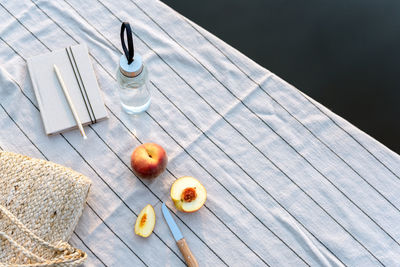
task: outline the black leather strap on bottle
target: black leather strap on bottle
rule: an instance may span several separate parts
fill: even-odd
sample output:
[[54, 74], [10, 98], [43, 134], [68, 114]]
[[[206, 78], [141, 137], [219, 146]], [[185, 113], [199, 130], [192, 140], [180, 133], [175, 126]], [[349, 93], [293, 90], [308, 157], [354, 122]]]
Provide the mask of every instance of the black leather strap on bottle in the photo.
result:
[[[124, 53], [128, 61], [128, 64], [131, 64], [133, 61], [134, 53], [134, 49], [132, 37], [132, 33], [130, 25], [128, 22], [123, 22], [121, 26], [121, 30], [120, 35], [122, 47], [124, 51]], [[124, 32], [126, 28], [128, 47], [127, 49], [125, 42], [125, 37]]]

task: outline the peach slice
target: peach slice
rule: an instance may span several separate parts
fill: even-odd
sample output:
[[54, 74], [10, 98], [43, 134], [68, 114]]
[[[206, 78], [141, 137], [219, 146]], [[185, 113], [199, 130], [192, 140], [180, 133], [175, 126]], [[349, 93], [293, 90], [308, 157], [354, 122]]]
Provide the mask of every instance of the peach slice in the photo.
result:
[[172, 185], [170, 194], [173, 201], [177, 209], [184, 212], [194, 212], [200, 209], [206, 201], [207, 195], [206, 189], [204, 187], [198, 180], [193, 177], [188, 176], [184, 176], [176, 180]]
[[155, 222], [156, 218], [154, 208], [149, 204], [145, 206], [139, 214], [136, 220], [135, 227], [135, 234], [140, 235], [138, 236], [146, 237], [150, 236], [153, 231], [155, 226]]

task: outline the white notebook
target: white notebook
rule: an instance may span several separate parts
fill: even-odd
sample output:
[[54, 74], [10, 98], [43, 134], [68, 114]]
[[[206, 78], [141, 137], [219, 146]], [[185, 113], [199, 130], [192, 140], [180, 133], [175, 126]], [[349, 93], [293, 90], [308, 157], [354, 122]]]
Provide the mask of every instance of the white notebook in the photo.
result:
[[91, 62], [89, 58], [88, 49], [84, 43], [74, 46], [29, 58], [27, 61], [29, 72], [39, 107], [46, 134], [55, 134], [70, 130], [78, 127], [54, 70], [53, 65], [57, 65], [68, 90], [72, 101], [83, 125], [95, 123], [108, 117], [97, 80]]

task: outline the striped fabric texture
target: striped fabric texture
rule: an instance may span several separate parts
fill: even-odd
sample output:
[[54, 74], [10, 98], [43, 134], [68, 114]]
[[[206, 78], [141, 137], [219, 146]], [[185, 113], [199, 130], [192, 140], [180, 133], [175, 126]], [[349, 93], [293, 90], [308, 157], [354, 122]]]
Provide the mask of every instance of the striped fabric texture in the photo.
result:
[[[49, 160], [67, 166], [88, 176], [93, 183], [85, 210], [70, 242], [88, 253], [87, 266], [185, 266], [184, 261], [161, 214], [161, 203], [166, 203], [201, 266], [398, 266], [400, 259], [400, 162], [399, 156], [275, 75], [157, 0], [62, 0], [58, 1], [30, 0], [11, 1], [1, 0], [0, 8], [0, 149]], [[87, 43], [109, 116], [108, 120], [86, 127], [88, 140], [84, 141], [78, 130], [50, 137], [45, 135], [37, 104], [26, 67], [26, 58], [78, 43]], [[138, 116], [130, 116], [121, 111], [115, 78], [118, 60], [121, 53], [119, 33], [121, 21], [129, 21], [133, 27], [135, 48], [143, 57], [149, 69], [152, 103], [148, 111]], [[168, 170], [152, 182], [139, 180], [130, 168], [130, 154], [136, 146], [146, 142], [156, 142], [165, 148], [169, 157]], [[184, 214], [177, 211], [169, 197], [170, 185], [178, 178], [186, 175], [195, 176], [207, 188], [208, 196], [205, 206], [193, 214]], [[157, 218], [154, 233], [147, 239], [136, 236], [133, 229], [137, 215], [146, 204], [154, 205]]]

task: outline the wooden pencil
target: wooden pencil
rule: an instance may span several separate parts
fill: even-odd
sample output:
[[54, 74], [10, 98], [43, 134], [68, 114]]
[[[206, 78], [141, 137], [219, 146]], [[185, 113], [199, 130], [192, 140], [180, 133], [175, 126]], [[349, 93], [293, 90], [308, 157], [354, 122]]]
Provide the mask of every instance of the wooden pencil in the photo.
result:
[[59, 70], [57, 66], [54, 64], [53, 66], [57, 77], [59, 81], [63, 91], [71, 110], [76, 121], [78, 127], [84, 139], [87, 139], [85, 132], [80, 119], [79, 118], [77, 112], [73, 103], [70, 97], [68, 90], [66, 86]]

